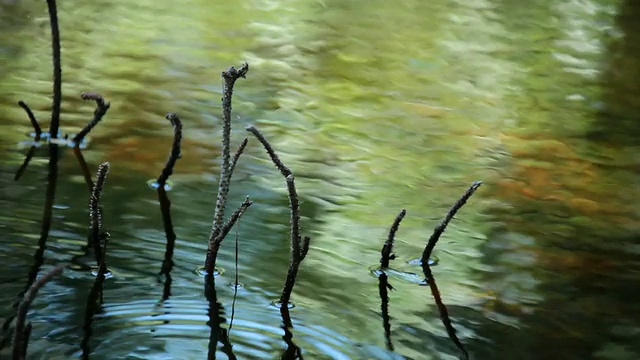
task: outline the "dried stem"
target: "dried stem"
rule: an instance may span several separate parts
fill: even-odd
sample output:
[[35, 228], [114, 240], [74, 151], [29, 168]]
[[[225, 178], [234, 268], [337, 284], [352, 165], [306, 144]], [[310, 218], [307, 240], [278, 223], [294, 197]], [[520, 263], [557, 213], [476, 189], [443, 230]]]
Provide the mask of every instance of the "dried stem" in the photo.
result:
[[51, 139], [56, 139], [59, 131], [60, 115], [62, 95], [61, 64], [61, 52], [59, 28], [58, 22], [56, 0], [47, 0], [48, 10], [49, 14], [52, 39], [53, 74], [53, 99], [51, 120], [49, 132]]
[[100, 266], [103, 264], [103, 252], [101, 244], [101, 237], [103, 233], [102, 224], [102, 213], [100, 207], [101, 194], [107, 174], [109, 170], [109, 162], [104, 162], [99, 166], [94, 187], [90, 199], [90, 216], [91, 220], [90, 225], [90, 237], [95, 253], [97, 265]]
[[73, 141], [75, 147], [79, 147], [85, 136], [101, 121], [103, 117], [106, 113], [110, 106], [110, 103], [104, 101], [104, 98], [100, 94], [93, 92], [85, 92], [81, 94], [81, 98], [86, 101], [87, 100], [94, 100], [97, 105], [92, 119], [79, 133], [74, 136]]
[[482, 183], [481, 181], [474, 181], [472, 185], [468, 188], [461, 198], [457, 201], [449, 211], [445, 217], [438, 225], [435, 229], [428, 242], [423, 252], [421, 260], [423, 264], [428, 264], [428, 262], [432, 252], [436, 245], [440, 237], [445, 230], [448, 224], [453, 218], [457, 212], [467, 201], [474, 193], [478, 189]]
[[270, 144], [258, 129], [251, 125], [245, 129], [252, 133], [261, 143], [271, 158], [272, 161], [286, 180], [290, 204], [290, 225], [291, 251], [289, 267], [287, 277], [280, 300], [281, 306], [287, 306], [294, 286], [300, 264], [305, 257], [308, 251], [310, 242], [310, 237], [305, 237], [303, 241], [300, 236], [300, 227], [299, 222], [300, 218], [299, 211], [299, 201], [295, 186], [295, 179], [293, 174], [289, 168], [284, 165], [275, 152]]
[[464, 359], [469, 359], [468, 353], [458, 338], [455, 330], [449, 317], [448, 311], [445, 305], [442, 301], [439, 290], [436, 284], [435, 279], [432, 274], [430, 267], [427, 262], [423, 262], [422, 265], [424, 275], [429, 286], [433, 297], [438, 308], [441, 320], [445, 327], [449, 337], [458, 348], [462, 352]]
[[270, 144], [259, 130], [252, 125], [248, 125], [245, 129], [253, 134], [261, 143], [269, 155], [273, 162], [277, 168], [285, 178], [293, 173], [290, 169], [284, 165]]
[[[244, 63], [239, 70], [233, 66], [222, 72], [222, 77], [224, 81], [222, 102], [223, 112], [222, 154], [220, 169], [219, 183], [212, 227], [208, 243], [208, 248], [205, 263], [205, 269], [211, 275], [215, 266], [217, 251], [213, 251], [221, 244], [218, 243], [223, 225], [224, 217], [232, 172], [233, 168], [230, 161], [231, 114], [232, 106], [232, 100], [234, 85], [237, 79], [245, 77], [249, 69], [248, 64]], [[240, 156], [241, 149], [237, 156]], [[233, 166], [236, 165], [234, 160]]]
[[240, 145], [234, 154], [234, 155], [231, 162], [229, 170], [229, 173], [232, 174], [234, 170], [238, 160], [240, 156], [244, 151], [245, 148], [248, 143], [248, 138], [245, 138], [241, 143]]
[[163, 300], [167, 300], [170, 295], [170, 289], [172, 281], [170, 274], [174, 264], [172, 259], [174, 251], [176, 238], [172, 222], [170, 210], [171, 204], [168, 198], [165, 188], [165, 184], [169, 177], [173, 172], [174, 167], [181, 154], [182, 128], [182, 122], [176, 113], [167, 113], [166, 118], [173, 124], [174, 138], [172, 148], [166, 164], [157, 180], [157, 189], [166, 237], [167, 240], [165, 254], [160, 273], [165, 275], [165, 286], [163, 292]]
[[28, 337], [25, 337], [25, 322], [28, 309], [35, 298], [40, 288], [41, 288], [55, 276], [60, 275], [64, 269], [64, 265], [58, 265], [42, 275], [42, 276], [33, 283], [25, 294], [18, 308], [16, 319], [16, 324], [13, 343], [13, 359], [24, 359], [26, 344], [28, 341]]
[[158, 186], [163, 188], [170, 175], [172, 175], [175, 164], [180, 157], [181, 153], [182, 129], [182, 123], [180, 119], [177, 114], [173, 113], [169, 113], [165, 116], [171, 123], [173, 127], [174, 135], [174, 139], [171, 152], [166, 164], [157, 180]]
[[384, 269], [389, 267], [389, 261], [395, 259], [395, 256], [392, 252], [395, 239], [395, 235], [398, 229], [401, 222], [406, 215], [406, 211], [404, 208], [396, 217], [389, 232], [388, 237], [381, 251], [381, 267]]
[[239, 218], [243, 215], [247, 208], [254, 203], [250, 200], [248, 196], [247, 196], [244, 202], [236, 209], [227, 222], [223, 225], [217, 238], [214, 242], [209, 255], [213, 262], [210, 269], [206, 268], [207, 273], [213, 273], [213, 268], [215, 265], [215, 260], [221, 244], [224, 239]]
[[18, 105], [24, 109], [28, 116], [33, 128], [34, 128], [35, 136], [35, 141], [39, 141], [41, 136], [42, 132], [41, 128], [35, 116], [31, 110], [25, 102], [19, 100]]

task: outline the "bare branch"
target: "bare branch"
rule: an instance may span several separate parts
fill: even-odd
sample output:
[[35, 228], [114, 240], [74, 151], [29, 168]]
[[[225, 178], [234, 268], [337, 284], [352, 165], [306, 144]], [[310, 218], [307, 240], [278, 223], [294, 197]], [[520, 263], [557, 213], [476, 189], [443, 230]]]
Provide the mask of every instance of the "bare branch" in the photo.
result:
[[99, 94], [94, 92], [85, 92], [81, 94], [81, 98], [86, 101], [87, 100], [93, 100], [96, 102], [97, 106], [92, 119], [78, 134], [76, 134], [72, 140], [75, 145], [75, 147], [79, 147], [84, 138], [102, 119], [110, 107], [110, 103], [104, 101], [103, 97]]
[[299, 201], [295, 186], [295, 177], [289, 168], [284, 165], [269, 143], [259, 130], [252, 125], [245, 128], [254, 135], [261, 143], [269, 155], [272, 161], [286, 180], [290, 204], [290, 232], [291, 250], [289, 268], [282, 294], [280, 300], [281, 306], [288, 306], [289, 301], [295, 282], [300, 264], [308, 252], [310, 239], [306, 236], [303, 244], [300, 235], [300, 227], [299, 223], [300, 217]]
[[164, 187], [164, 186], [170, 175], [172, 175], [175, 164], [180, 157], [181, 153], [182, 129], [182, 123], [180, 119], [177, 114], [173, 113], [169, 113], [165, 116], [171, 123], [173, 126], [174, 135], [174, 139], [170, 155], [160, 175], [157, 179], [158, 187]]
[[102, 232], [102, 219], [101, 217], [102, 213], [100, 207], [100, 200], [102, 191], [109, 168], [109, 162], [104, 162], [99, 166], [94, 187], [90, 199], [90, 216], [91, 220], [90, 225], [90, 237], [95, 253], [97, 265], [100, 266], [103, 262], [102, 256], [103, 252], [100, 239]]
[[34, 128], [35, 136], [35, 141], [39, 141], [41, 136], [42, 132], [41, 128], [35, 116], [31, 110], [25, 102], [19, 100], [18, 105], [24, 109], [28, 116], [33, 128]]
[[269, 155], [271, 159], [277, 168], [285, 178], [293, 173], [290, 169], [284, 165], [270, 144], [259, 130], [252, 125], [248, 125], [245, 129], [253, 134], [262, 144], [265, 149]]
[[51, 139], [56, 139], [59, 131], [60, 114], [62, 95], [61, 56], [60, 37], [58, 21], [56, 1], [54, 0], [47, 0], [52, 39], [53, 75], [53, 101], [50, 127], [49, 131]]
[[[207, 256], [205, 262], [205, 267], [208, 272], [212, 273], [216, 260], [212, 255], [217, 255], [217, 250], [214, 252], [214, 247], [220, 245], [215, 243], [220, 236], [221, 230], [223, 226], [224, 216], [230, 183], [231, 175], [236, 159], [232, 166], [230, 158], [231, 116], [233, 91], [236, 80], [240, 78], [245, 78], [249, 68], [248, 64], [244, 63], [239, 70], [232, 66], [221, 73], [224, 82], [222, 103], [223, 111], [222, 155], [220, 168], [219, 185], [211, 231], [208, 244]], [[241, 146], [242, 150], [245, 147]]]
[[235, 153], [233, 157], [230, 166], [229, 171], [230, 177], [233, 173], [236, 165], [239, 158], [243, 152], [248, 143], [248, 138], [245, 138], [241, 143]]
[[383, 269], [389, 267], [389, 261], [395, 259], [395, 256], [392, 252], [395, 239], [395, 235], [398, 229], [401, 222], [406, 215], [406, 211], [404, 208], [397, 216], [394, 221], [390, 229], [388, 237], [381, 251], [381, 266]]
[[421, 260], [423, 264], [428, 264], [428, 262], [432, 252], [436, 245], [440, 237], [445, 230], [448, 224], [453, 218], [457, 212], [467, 201], [475, 192], [479, 188], [482, 183], [481, 181], [474, 181], [470, 187], [466, 191], [463, 195], [453, 206], [449, 211], [445, 217], [434, 230], [423, 252], [422, 258]]

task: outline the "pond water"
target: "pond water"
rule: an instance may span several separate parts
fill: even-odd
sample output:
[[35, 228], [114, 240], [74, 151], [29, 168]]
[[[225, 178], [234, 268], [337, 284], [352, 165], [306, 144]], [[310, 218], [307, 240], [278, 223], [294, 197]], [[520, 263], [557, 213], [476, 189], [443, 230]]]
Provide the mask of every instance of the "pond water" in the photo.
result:
[[[222, 70], [245, 61], [252, 66], [247, 78], [237, 81], [234, 99], [232, 149], [242, 141], [247, 124], [258, 126], [294, 173], [301, 203], [302, 233], [312, 237], [310, 253], [303, 262], [292, 297], [293, 340], [307, 359], [457, 359], [461, 354], [446, 332], [428, 287], [422, 285], [421, 267], [413, 265], [441, 217], [475, 179], [485, 182], [449, 226], [433, 253], [439, 262], [432, 269], [458, 337], [473, 359], [640, 359], [640, 138], [640, 2], [632, 0], [509, 1], [489, 0], [386, 1], [302, 0], [206, 1], [77, 1], [59, 1], [63, 84], [61, 134], [75, 134], [91, 119], [95, 104], [80, 100], [81, 91], [98, 91], [112, 104], [105, 118], [90, 134], [82, 151], [93, 175], [103, 160], [112, 164], [103, 193], [103, 222], [111, 235], [106, 259], [113, 276], [105, 281], [103, 308], [94, 316], [88, 347], [91, 359], [202, 359], [209, 351], [211, 332], [202, 278], [195, 270], [203, 264], [216, 196], [220, 156]], [[0, 318], [9, 319], [34, 269], [41, 273], [60, 263], [70, 264], [63, 274], [41, 289], [27, 317], [33, 324], [28, 359], [80, 358], [87, 297], [93, 283], [93, 257], [84, 253], [89, 223], [89, 192], [71, 147], [61, 146], [53, 219], [40, 267], [36, 258], [47, 185], [47, 146], [39, 147], [21, 179], [13, 179], [29, 148], [31, 125], [17, 101], [26, 101], [46, 130], [51, 108], [51, 54], [48, 12], [43, 1], [0, 0]], [[239, 246], [238, 274], [240, 283], [229, 340], [238, 359], [280, 358], [286, 349], [279, 311], [272, 304], [282, 289], [289, 261], [289, 213], [286, 183], [253, 137], [232, 178], [228, 214], [249, 195], [254, 203], [222, 245], [217, 264], [223, 273], [216, 278], [217, 298], [229, 323], [234, 291], [236, 238]], [[178, 112], [185, 126], [182, 153], [171, 179], [171, 215], [177, 237], [170, 297], [163, 299], [164, 284], [158, 279], [166, 241], [157, 194], [147, 183], [159, 175], [171, 148], [172, 130], [164, 114]], [[389, 279], [394, 289], [389, 295], [391, 352], [385, 338], [375, 269], [390, 226], [401, 208], [408, 212], [398, 232]], [[217, 358], [227, 358], [221, 344], [217, 344]], [[9, 357], [9, 344], [0, 353]]]

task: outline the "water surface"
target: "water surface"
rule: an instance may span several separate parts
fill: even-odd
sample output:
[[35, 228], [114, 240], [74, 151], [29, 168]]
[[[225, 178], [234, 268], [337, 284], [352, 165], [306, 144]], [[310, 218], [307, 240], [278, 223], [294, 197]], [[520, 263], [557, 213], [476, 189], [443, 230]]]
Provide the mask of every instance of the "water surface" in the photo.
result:
[[[200, 359], [208, 352], [210, 330], [201, 278], [194, 271], [203, 263], [215, 201], [220, 154], [221, 70], [246, 61], [252, 66], [247, 79], [238, 81], [234, 98], [233, 147], [245, 136], [244, 127], [252, 123], [261, 129], [296, 176], [301, 201], [303, 234], [312, 236], [312, 248], [302, 265], [293, 296], [293, 339], [309, 359], [456, 359], [460, 353], [447, 336], [428, 288], [419, 285], [421, 268], [408, 263], [420, 254], [433, 228], [472, 181], [481, 179], [485, 184], [455, 218], [435, 250], [439, 263], [433, 269], [459, 338], [474, 359], [637, 359], [640, 355], [639, 261], [640, 217], [640, 90], [637, 79], [640, 72], [640, 5], [635, 1], [452, 1], [300, 1], [182, 2], [117, 0], [60, 2], [59, 11], [62, 38], [63, 92], [61, 132], [76, 134], [91, 118], [95, 104], [79, 99], [82, 91], [99, 91], [112, 104], [107, 116], [91, 133], [83, 153], [93, 173], [103, 160], [112, 163], [103, 196], [104, 224], [111, 234], [107, 261], [114, 276], [106, 281], [103, 311], [94, 318], [90, 358]], [[41, 1], [0, 1], [0, 318], [14, 315], [13, 303], [27, 281], [39, 235], [47, 177], [47, 149], [40, 147], [22, 179], [12, 180], [28, 149], [30, 124], [17, 102], [24, 99], [47, 128], [51, 104], [51, 57], [48, 15]], [[218, 260], [217, 296], [229, 318], [233, 294], [235, 238], [239, 240], [239, 289], [230, 341], [238, 358], [279, 358], [286, 349], [279, 311], [269, 305], [280, 295], [289, 260], [288, 205], [285, 183], [257, 141], [252, 138], [234, 173], [229, 206], [233, 208], [249, 195], [255, 202], [223, 245]], [[85, 307], [92, 282], [92, 258], [82, 255], [88, 232], [89, 193], [71, 148], [62, 147], [53, 222], [41, 271], [61, 262], [73, 264], [63, 275], [42, 289], [28, 316], [33, 325], [28, 358], [79, 358]], [[171, 297], [162, 302], [163, 284], [157, 281], [166, 242], [156, 193], [146, 183], [158, 176], [170, 150], [172, 131], [163, 114], [177, 111], [184, 123], [183, 155], [176, 165], [169, 194], [177, 239]], [[371, 275], [393, 218], [404, 208], [409, 212], [398, 233], [390, 282], [391, 337], [395, 351], [386, 349], [376, 277]]]

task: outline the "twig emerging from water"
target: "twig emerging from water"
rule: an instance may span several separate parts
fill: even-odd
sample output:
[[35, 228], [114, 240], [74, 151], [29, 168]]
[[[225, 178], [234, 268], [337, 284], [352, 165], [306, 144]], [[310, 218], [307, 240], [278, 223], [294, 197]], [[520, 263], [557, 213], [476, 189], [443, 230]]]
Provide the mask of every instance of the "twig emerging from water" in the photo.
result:
[[398, 229], [401, 222], [406, 215], [406, 211], [404, 208], [397, 216], [394, 221], [390, 229], [388, 237], [381, 251], [381, 268], [384, 269], [389, 267], [389, 261], [395, 259], [395, 254], [393, 254], [393, 247], [395, 239], [395, 235]]
[[34, 154], [36, 149], [36, 143], [40, 140], [42, 132], [41, 128], [35, 116], [27, 104], [22, 101], [18, 101], [19, 106], [23, 108], [27, 114], [34, 130], [35, 137], [34, 140], [34, 144], [30, 148], [22, 164], [16, 173], [14, 177], [14, 181], [17, 181], [22, 176]]
[[166, 116], [173, 126], [174, 134], [174, 139], [170, 155], [165, 166], [157, 180], [157, 189], [167, 242], [166, 247], [165, 254], [160, 273], [165, 275], [165, 286], [163, 292], [163, 300], [168, 299], [171, 294], [170, 290], [172, 281], [170, 273], [174, 265], [172, 257], [174, 252], [176, 236], [172, 222], [170, 210], [171, 204], [168, 198], [165, 188], [165, 184], [169, 177], [173, 172], [174, 165], [180, 157], [181, 151], [182, 129], [182, 123], [177, 114], [169, 112]]
[[49, 131], [51, 139], [56, 139], [58, 135], [59, 129], [62, 94], [61, 57], [60, 35], [58, 22], [56, 0], [47, 0], [48, 10], [49, 14], [52, 39], [53, 74], [53, 97], [51, 121]]
[[[233, 90], [236, 80], [240, 78], [245, 78], [249, 68], [248, 64], [244, 63], [239, 70], [233, 66], [222, 72], [222, 77], [224, 81], [222, 102], [223, 112], [222, 154], [220, 169], [219, 183], [212, 227], [208, 243], [208, 248], [205, 263], [205, 268], [208, 274], [212, 274], [215, 266], [217, 251], [213, 251], [219, 247], [224, 237], [219, 237], [222, 229], [231, 176], [233, 168], [230, 162], [230, 156], [231, 114]], [[242, 150], [237, 151], [239, 157]], [[236, 159], [233, 164], [235, 166]]]
[[396, 217], [391, 227], [386, 241], [381, 251], [381, 269], [379, 277], [379, 293], [381, 300], [381, 310], [386, 343], [387, 349], [391, 351], [394, 349], [391, 338], [391, 332], [389, 310], [389, 300], [388, 291], [394, 288], [389, 284], [387, 274], [383, 271], [388, 268], [390, 260], [396, 259], [393, 253], [393, 247], [395, 240], [395, 236], [401, 222], [406, 215], [406, 211], [404, 208]]
[[25, 294], [19, 306], [16, 318], [16, 324], [13, 343], [13, 359], [16, 360], [25, 358], [26, 352], [26, 348], [28, 341], [28, 335], [30, 332], [30, 325], [27, 326], [27, 330], [25, 333], [25, 322], [28, 309], [35, 298], [39, 290], [43, 286], [55, 276], [60, 275], [64, 269], [64, 265], [58, 265], [45, 273], [31, 285], [29, 289]]
[[86, 183], [90, 191], [92, 190], [94, 185], [91, 176], [89, 168], [80, 149], [80, 145], [86, 136], [103, 118], [110, 106], [110, 103], [104, 101], [103, 97], [99, 94], [94, 92], [85, 92], [80, 95], [83, 100], [95, 100], [97, 105], [93, 118], [79, 133], [75, 135], [72, 141], [74, 144], [73, 151], [78, 161]]
[[428, 262], [432, 252], [436, 245], [440, 237], [445, 230], [448, 224], [453, 218], [457, 212], [467, 201], [475, 192], [479, 188], [482, 183], [481, 181], [474, 181], [470, 187], [466, 191], [460, 199], [454, 204], [445, 217], [438, 225], [435, 229], [428, 242], [423, 252], [421, 260], [422, 264], [428, 264]]
[[234, 170], [238, 160], [240, 156], [243, 152], [248, 142], [248, 138], [245, 138], [241, 143], [235, 153], [233, 157], [230, 165], [229, 172], [230, 173], [232, 174]]
[[180, 119], [177, 114], [173, 113], [169, 113], [165, 116], [171, 123], [173, 127], [174, 135], [174, 139], [170, 155], [160, 175], [157, 179], [157, 181], [159, 188], [164, 186], [166, 182], [170, 175], [172, 175], [175, 164], [181, 155], [182, 127], [182, 123]]
[[[224, 239], [236, 222], [253, 203], [247, 195], [245, 200], [234, 212], [226, 223], [222, 227], [215, 242], [214, 241], [212, 250], [210, 248], [210, 257], [215, 260], [221, 244], [223, 239]], [[209, 273], [209, 269], [206, 269], [207, 273]], [[213, 271], [213, 269], [210, 270]]]
[[85, 317], [83, 325], [84, 335], [81, 343], [82, 359], [89, 359], [90, 349], [88, 344], [92, 333], [92, 324], [94, 314], [100, 311], [103, 301], [103, 288], [107, 273], [106, 254], [109, 235], [102, 227], [102, 213], [100, 201], [103, 188], [109, 168], [109, 162], [104, 162], [99, 166], [94, 187], [90, 199], [90, 216], [91, 220], [90, 229], [90, 238], [92, 243], [96, 258], [98, 269], [95, 280], [88, 297], [85, 313]]
[[100, 266], [104, 263], [103, 254], [103, 250], [101, 244], [101, 237], [103, 236], [102, 221], [102, 212], [100, 208], [101, 193], [105, 182], [106, 176], [109, 170], [109, 162], [104, 162], [99, 166], [94, 187], [90, 199], [90, 237], [95, 253], [97, 265]]
[[468, 353], [458, 338], [455, 330], [449, 317], [448, 311], [445, 305], [442, 301], [439, 290], [436, 284], [435, 279], [432, 274], [430, 267], [426, 261], [422, 263], [423, 272], [436, 304], [438, 308], [441, 320], [445, 327], [449, 337], [458, 348], [462, 352], [464, 359], [469, 359]]
[[25, 102], [19, 100], [18, 105], [24, 109], [28, 116], [31, 124], [34, 129], [35, 135], [35, 141], [39, 141], [41, 136], [42, 132], [41, 128], [35, 116], [31, 110]]
[[310, 241], [310, 237], [306, 236], [302, 240], [300, 236], [300, 227], [299, 222], [300, 218], [299, 209], [299, 201], [295, 186], [294, 176], [290, 169], [284, 165], [275, 152], [270, 144], [258, 129], [251, 125], [245, 129], [252, 133], [261, 143], [271, 158], [272, 161], [286, 180], [289, 195], [290, 207], [290, 226], [291, 248], [290, 262], [287, 277], [280, 300], [281, 306], [287, 306], [294, 286], [300, 264], [306, 256], [309, 249]]
[[81, 142], [83, 141], [85, 137], [102, 119], [108, 110], [110, 106], [110, 102], [105, 102], [104, 98], [100, 94], [93, 92], [83, 92], [80, 97], [84, 100], [94, 100], [97, 106], [94, 112], [93, 118], [79, 133], [75, 135], [72, 141], [76, 147], [79, 147]]

